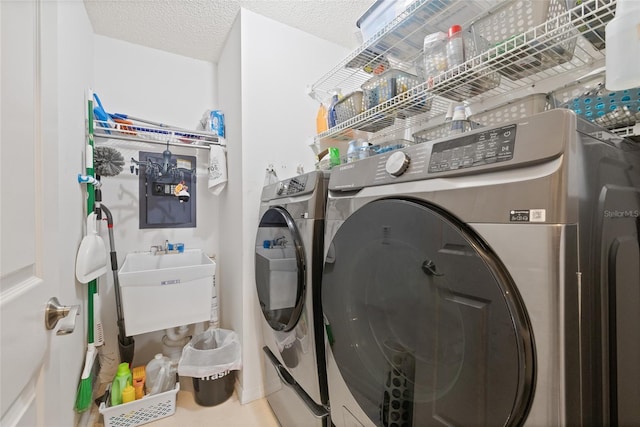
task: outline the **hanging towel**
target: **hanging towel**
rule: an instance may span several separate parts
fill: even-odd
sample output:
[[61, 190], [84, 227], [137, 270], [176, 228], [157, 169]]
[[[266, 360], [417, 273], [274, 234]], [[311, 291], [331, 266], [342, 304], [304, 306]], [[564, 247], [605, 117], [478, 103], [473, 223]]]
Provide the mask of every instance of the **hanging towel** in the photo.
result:
[[226, 154], [224, 146], [214, 145], [210, 145], [209, 164], [208, 168], [209, 172], [208, 183], [208, 189], [216, 196], [220, 194], [226, 185], [227, 179], [227, 175]]

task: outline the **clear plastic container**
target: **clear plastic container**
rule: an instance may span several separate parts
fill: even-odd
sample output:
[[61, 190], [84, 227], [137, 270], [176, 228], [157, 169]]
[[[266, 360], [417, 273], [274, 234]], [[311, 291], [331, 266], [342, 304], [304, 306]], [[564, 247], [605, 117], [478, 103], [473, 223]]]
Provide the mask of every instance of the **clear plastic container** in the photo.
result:
[[168, 357], [164, 356], [159, 352], [145, 367], [147, 394], [153, 395], [165, 392], [174, 388], [176, 381], [176, 368]]
[[377, 0], [358, 20], [356, 23], [357, 27], [361, 30], [364, 42], [368, 40], [375, 35], [377, 31], [383, 28], [410, 5], [413, 0]]
[[624, 90], [640, 86], [640, 79], [638, 72], [640, 65], [640, 3], [634, 0], [618, 0], [615, 17], [606, 25], [606, 40], [607, 44], [606, 61], [606, 89], [611, 90]]
[[466, 116], [465, 108], [463, 105], [455, 106], [451, 124], [450, 135], [458, 135], [471, 130], [470, 124]]
[[424, 39], [423, 48], [423, 65], [422, 76], [426, 82], [439, 74], [447, 70], [448, 65], [447, 64], [446, 47], [448, 40], [447, 34], [443, 32], [438, 32], [427, 35]]
[[461, 65], [465, 60], [464, 45], [462, 29], [461, 25], [454, 25], [449, 28], [448, 35], [448, 39], [446, 47], [446, 54], [448, 69]]

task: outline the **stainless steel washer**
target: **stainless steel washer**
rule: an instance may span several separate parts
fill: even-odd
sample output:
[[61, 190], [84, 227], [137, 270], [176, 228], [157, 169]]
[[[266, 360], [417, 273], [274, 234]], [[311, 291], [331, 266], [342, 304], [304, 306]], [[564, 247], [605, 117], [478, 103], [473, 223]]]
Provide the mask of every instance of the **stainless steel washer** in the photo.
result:
[[326, 216], [325, 261], [322, 284], [322, 304], [327, 323], [327, 369], [332, 422], [337, 426], [485, 426], [640, 425], [640, 390], [637, 385], [640, 342], [624, 324], [640, 322], [640, 272], [638, 231], [640, 227], [640, 147], [580, 120], [569, 110], [553, 110], [504, 126], [481, 130], [336, 167], [331, 174]]
[[328, 174], [316, 171], [263, 187], [261, 199], [260, 220], [256, 237], [255, 270], [257, 292], [263, 317], [264, 352], [267, 399], [282, 427], [329, 426], [328, 398], [323, 340], [323, 326], [319, 284], [321, 277], [324, 228], [324, 213], [326, 201]]

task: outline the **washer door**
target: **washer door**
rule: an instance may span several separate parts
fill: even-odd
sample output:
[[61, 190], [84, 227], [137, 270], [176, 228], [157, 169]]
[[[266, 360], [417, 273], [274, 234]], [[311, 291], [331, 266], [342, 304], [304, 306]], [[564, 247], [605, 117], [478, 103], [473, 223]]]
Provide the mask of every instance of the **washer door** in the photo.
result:
[[[532, 331], [516, 287], [499, 261], [485, 244], [467, 227], [439, 208], [422, 202], [386, 198], [365, 205], [346, 220], [337, 232], [330, 246], [325, 262], [322, 285], [322, 304], [328, 323], [331, 350], [343, 379], [356, 401], [373, 422], [378, 426], [474, 425], [497, 426], [521, 424], [527, 414], [534, 387], [534, 347]], [[515, 242], [514, 251], [523, 247]]]
[[[301, 238], [294, 221], [288, 212], [280, 207], [271, 207], [264, 213], [259, 224], [256, 240], [255, 271], [257, 291], [262, 312], [266, 320], [273, 330], [281, 332], [291, 331], [296, 325], [303, 309], [306, 283], [306, 273], [305, 256]], [[291, 335], [295, 340], [295, 335], [287, 334], [283, 339], [284, 346], [287, 337]]]

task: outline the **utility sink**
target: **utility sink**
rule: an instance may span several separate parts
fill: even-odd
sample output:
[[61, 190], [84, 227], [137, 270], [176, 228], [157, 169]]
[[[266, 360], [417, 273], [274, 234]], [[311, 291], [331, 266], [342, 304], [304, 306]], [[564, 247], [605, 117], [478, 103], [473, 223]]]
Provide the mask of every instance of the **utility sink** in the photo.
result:
[[183, 282], [213, 275], [215, 271], [215, 263], [199, 249], [188, 249], [181, 253], [175, 253], [155, 255], [150, 252], [136, 252], [127, 254], [123, 265], [119, 271], [119, 277], [121, 285], [132, 286], [153, 284], [164, 285]]
[[183, 253], [155, 254], [148, 252], [136, 252], [127, 254], [124, 262], [118, 273], [126, 332], [128, 336], [179, 326], [206, 321], [212, 318], [213, 299], [217, 297], [215, 287], [215, 272], [216, 264], [201, 249], [187, 249]]
[[260, 302], [265, 310], [275, 310], [294, 307], [295, 305], [298, 287], [298, 268], [295, 250], [293, 247], [278, 248], [270, 248], [256, 247], [256, 280]]
[[265, 263], [269, 270], [286, 271], [297, 271], [297, 261], [294, 247], [276, 248], [270, 248], [256, 247], [256, 256], [259, 260], [260, 263]]

